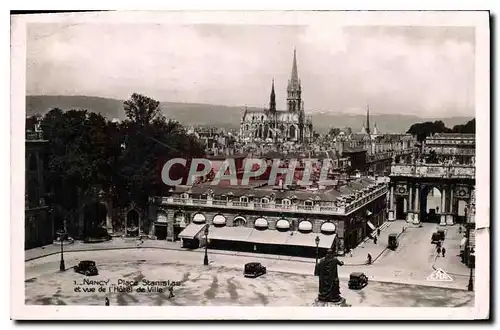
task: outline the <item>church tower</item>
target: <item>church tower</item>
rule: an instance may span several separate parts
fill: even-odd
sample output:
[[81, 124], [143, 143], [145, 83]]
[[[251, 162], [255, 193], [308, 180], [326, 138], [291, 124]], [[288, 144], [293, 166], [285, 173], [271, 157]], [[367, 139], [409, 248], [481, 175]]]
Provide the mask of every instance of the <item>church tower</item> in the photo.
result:
[[269, 106], [270, 112], [275, 113], [276, 111], [276, 100], [274, 84], [274, 78], [272, 81], [272, 88], [270, 96], [270, 101]]
[[294, 52], [292, 68], [291, 78], [288, 83], [287, 92], [287, 108], [289, 112], [300, 112], [302, 103], [301, 98], [301, 84], [298, 75], [296, 56], [296, 51], [294, 48]]

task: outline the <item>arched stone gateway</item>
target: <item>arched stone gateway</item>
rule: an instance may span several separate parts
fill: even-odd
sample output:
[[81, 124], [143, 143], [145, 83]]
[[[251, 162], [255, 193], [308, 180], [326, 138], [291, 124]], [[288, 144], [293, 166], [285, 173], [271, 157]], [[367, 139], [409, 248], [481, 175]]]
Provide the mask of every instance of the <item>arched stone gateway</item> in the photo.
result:
[[165, 210], [161, 209], [157, 212], [156, 216], [156, 220], [154, 224], [154, 236], [156, 236], [156, 239], [161, 240], [165, 240], [167, 239], [168, 231], [167, 226], [168, 218], [168, 214]]
[[454, 225], [457, 221], [462, 222], [466, 221], [465, 211], [470, 203], [475, 184], [475, 164], [458, 164], [449, 159], [444, 163], [426, 163], [411, 157], [411, 162], [393, 163], [390, 176], [389, 219], [406, 219], [408, 223], [418, 224], [422, 221], [437, 223], [442, 226], [447, 225]]
[[126, 217], [126, 235], [129, 236], [135, 237], [140, 235], [140, 213], [136, 209], [132, 209], [127, 212]]
[[85, 241], [104, 240], [109, 239], [109, 235], [107, 230], [107, 226], [108, 210], [105, 203], [98, 201], [94, 201], [88, 203], [84, 205], [83, 210], [83, 237]]

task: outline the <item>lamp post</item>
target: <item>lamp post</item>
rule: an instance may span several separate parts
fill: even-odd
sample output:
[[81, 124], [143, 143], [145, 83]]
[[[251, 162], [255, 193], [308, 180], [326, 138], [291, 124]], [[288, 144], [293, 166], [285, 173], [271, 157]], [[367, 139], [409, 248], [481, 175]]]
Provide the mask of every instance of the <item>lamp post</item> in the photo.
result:
[[317, 235], [315, 239], [316, 247], [316, 255], [315, 272], [314, 276], [318, 276], [318, 263], [319, 251], [319, 247], [320, 239], [318, 235]]
[[472, 265], [469, 260], [470, 275], [469, 280], [468, 287], [468, 291], [473, 291], [473, 269]]
[[209, 230], [209, 226], [208, 223], [205, 227], [204, 231], [205, 237], [205, 250], [204, 261], [204, 265], [209, 265], [207, 250], [208, 248], [208, 238]]
[[57, 232], [58, 236], [59, 234], [60, 240], [61, 252], [60, 267], [60, 271], [65, 271], [65, 263], [63, 253], [63, 245], [64, 237], [66, 233], [64, 229], [62, 229]]

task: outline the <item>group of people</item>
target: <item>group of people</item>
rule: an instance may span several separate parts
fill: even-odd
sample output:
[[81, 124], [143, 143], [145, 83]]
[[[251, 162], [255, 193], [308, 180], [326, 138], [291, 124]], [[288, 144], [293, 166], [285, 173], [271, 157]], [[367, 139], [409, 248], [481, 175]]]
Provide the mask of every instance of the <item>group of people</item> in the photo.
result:
[[440, 240], [437, 244], [437, 249], [436, 249], [438, 256], [441, 255], [443, 256], [441, 257], [445, 257], [446, 250], [444, 246], [442, 247], [441, 241]]

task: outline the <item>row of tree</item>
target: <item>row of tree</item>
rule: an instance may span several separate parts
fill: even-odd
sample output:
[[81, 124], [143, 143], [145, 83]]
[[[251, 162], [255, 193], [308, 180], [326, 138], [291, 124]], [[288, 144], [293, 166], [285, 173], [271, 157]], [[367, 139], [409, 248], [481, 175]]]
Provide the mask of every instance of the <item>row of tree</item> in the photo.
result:
[[[77, 228], [78, 211], [85, 201], [96, 197], [100, 190], [111, 196], [114, 207], [125, 207], [132, 202], [145, 208], [149, 196], [165, 194], [169, 188], [161, 181], [161, 170], [165, 161], [176, 157], [191, 158], [204, 156], [204, 148], [178, 122], [166, 119], [161, 113], [158, 101], [139, 94], [133, 94], [124, 104], [124, 109], [127, 119], [121, 122], [114, 122], [107, 120], [102, 115], [86, 110], [76, 110], [64, 111], [54, 108], [41, 118], [28, 118], [26, 124], [28, 129], [38, 121], [45, 137], [49, 141], [46, 155], [45, 180], [46, 201], [68, 222], [68, 229]], [[185, 177], [185, 168], [179, 168], [177, 176]]]
[[420, 142], [424, 141], [426, 137], [436, 133], [456, 133], [467, 134], [465, 133], [474, 134], [475, 132], [475, 118], [462, 125], [456, 125], [451, 129], [447, 127], [442, 121], [428, 122], [418, 123], [414, 124], [408, 129], [407, 133], [417, 136], [417, 140]]

